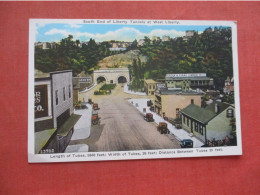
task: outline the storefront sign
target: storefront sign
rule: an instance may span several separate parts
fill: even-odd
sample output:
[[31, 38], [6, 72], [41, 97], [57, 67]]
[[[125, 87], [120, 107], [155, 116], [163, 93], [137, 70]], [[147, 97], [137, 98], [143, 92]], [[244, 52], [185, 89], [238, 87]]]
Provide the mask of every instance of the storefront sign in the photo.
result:
[[83, 77], [79, 78], [79, 83], [92, 83], [92, 78], [90, 77]]
[[48, 116], [48, 104], [47, 85], [38, 85], [40, 86], [35, 86], [34, 102], [35, 104], [34, 106], [35, 118], [38, 118]]

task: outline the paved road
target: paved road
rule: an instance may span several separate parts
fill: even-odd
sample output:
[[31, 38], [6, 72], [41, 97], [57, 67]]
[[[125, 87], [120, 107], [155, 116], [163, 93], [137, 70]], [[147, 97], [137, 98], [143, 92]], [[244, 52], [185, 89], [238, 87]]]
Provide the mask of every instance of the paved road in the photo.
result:
[[98, 103], [100, 108], [99, 113], [100, 118], [101, 116], [101, 124], [99, 125], [92, 126], [91, 131], [90, 137], [85, 140], [80, 140], [72, 144], [77, 144], [84, 143], [89, 145], [89, 152], [104, 151], [115, 151], [138, 150], [160, 149], [164, 149], [179, 148], [179, 141], [177, 140], [171, 135], [160, 134], [156, 128], [156, 124], [154, 123], [144, 121], [143, 117], [139, 111], [126, 100], [132, 98], [136, 98], [139, 96], [124, 93], [122, 85], [117, 85], [117, 87], [113, 90], [111, 95], [101, 96], [93, 96], [93, 90], [85, 94], [85, 99], [92, 98], [93, 101]]

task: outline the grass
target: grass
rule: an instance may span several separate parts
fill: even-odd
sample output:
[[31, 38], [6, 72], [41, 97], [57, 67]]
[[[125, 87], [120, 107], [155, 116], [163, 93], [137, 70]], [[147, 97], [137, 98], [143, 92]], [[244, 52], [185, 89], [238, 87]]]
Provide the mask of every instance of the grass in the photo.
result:
[[116, 84], [105, 84], [99, 89], [102, 90], [111, 90], [115, 88]]

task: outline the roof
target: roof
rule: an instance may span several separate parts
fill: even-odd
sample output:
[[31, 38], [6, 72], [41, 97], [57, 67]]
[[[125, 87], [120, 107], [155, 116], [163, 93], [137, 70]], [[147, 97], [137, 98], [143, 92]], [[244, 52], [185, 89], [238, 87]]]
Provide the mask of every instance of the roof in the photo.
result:
[[212, 78], [206, 77], [166, 77], [165, 80], [209, 80]]
[[209, 110], [207, 110], [204, 108], [202, 108], [194, 104], [190, 104], [190, 105], [183, 109], [181, 112], [186, 115], [204, 124], [205, 124], [209, 121], [216, 116], [216, 113]]
[[35, 133], [35, 154], [38, 154], [43, 147], [47, 144], [49, 140], [55, 132], [56, 130], [56, 128], [52, 129], [49, 129], [41, 131]]
[[219, 112], [217, 113], [221, 113], [222, 112], [230, 106], [232, 106], [226, 103], [213, 101], [212, 103], [208, 105], [205, 109], [210, 111], [215, 112], [215, 104], [218, 104], [219, 108]]
[[[223, 112], [226, 109], [231, 105], [224, 103], [220, 102], [216, 102], [214, 101], [205, 108], [202, 108], [194, 104], [191, 104], [182, 110], [181, 112], [186, 115], [196, 120], [205, 124], [209, 122], [211, 120], [216, 116]], [[217, 114], [215, 111], [215, 104], [218, 104], [219, 108], [219, 112]]]
[[162, 95], [202, 95], [202, 93], [194, 91], [182, 91], [181, 89], [177, 89], [175, 90], [161, 90], [158, 92]]
[[151, 79], [148, 79], [144, 81], [147, 83], [151, 84], [155, 83], [153, 84], [157, 83], [157, 82]]
[[45, 73], [37, 69], [35, 69], [34, 72], [35, 78], [46, 78], [50, 79], [49, 76], [50, 78], [50, 74], [49, 73]]
[[71, 114], [71, 115], [67, 121], [58, 129], [57, 135], [62, 136], [67, 136], [67, 135], [71, 129], [72, 129], [79, 119], [80, 119], [81, 115], [73, 114]]

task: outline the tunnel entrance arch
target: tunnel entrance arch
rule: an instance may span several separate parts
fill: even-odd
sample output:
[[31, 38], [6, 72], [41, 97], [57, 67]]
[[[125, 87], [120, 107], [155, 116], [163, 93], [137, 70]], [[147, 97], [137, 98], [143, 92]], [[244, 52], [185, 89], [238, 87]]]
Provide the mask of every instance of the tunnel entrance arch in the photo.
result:
[[118, 79], [118, 83], [126, 83], [127, 81], [126, 77], [124, 76], [119, 76]]
[[130, 82], [129, 68], [108, 68], [107, 69], [103, 69], [95, 70], [93, 75], [94, 79], [93, 80], [98, 83], [103, 82], [107, 83], [107, 84], [111, 83], [116, 84], [121, 83], [125, 83]]
[[99, 76], [97, 79], [97, 83], [99, 83], [106, 82], [106, 78], [103, 76]]

